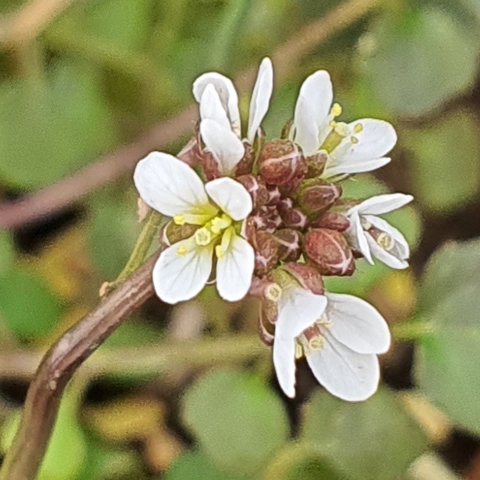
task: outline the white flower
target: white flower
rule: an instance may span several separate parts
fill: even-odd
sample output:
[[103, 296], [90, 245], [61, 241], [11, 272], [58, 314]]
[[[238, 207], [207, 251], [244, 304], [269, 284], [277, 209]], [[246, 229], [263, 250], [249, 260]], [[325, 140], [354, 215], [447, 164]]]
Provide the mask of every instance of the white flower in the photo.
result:
[[[241, 123], [238, 105], [238, 96], [232, 81], [228, 78], [216, 72], [208, 72], [196, 79], [193, 85], [193, 93], [195, 98], [200, 105], [200, 133], [207, 150], [211, 152], [218, 163], [221, 175], [228, 175], [244, 155], [244, 148], [241, 138]], [[261, 63], [251, 99], [247, 135], [247, 140], [252, 144], [262, 121], [268, 109], [273, 87], [273, 71], [270, 59], [265, 58]]]
[[390, 334], [386, 322], [376, 309], [366, 302], [353, 296], [336, 294], [315, 295], [299, 286], [289, 286], [283, 288], [282, 296], [278, 304], [279, 312], [275, 328], [273, 351], [273, 360], [279, 384], [286, 395], [293, 398], [295, 394], [295, 360], [299, 353], [304, 355], [316, 379], [330, 393], [344, 400], [351, 401], [362, 401], [371, 396], [377, 389], [380, 376], [377, 354], [386, 352], [390, 345]]
[[413, 200], [412, 195], [397, 194], [388, 194], [372, 197], [349, 209], [346, 214], [350, 221], [350, 227], [346, 234], [353, 247], [362, 253], [365, 258], [369, 263], [373, 264], [372, 255], [390, 267], [397, 269], [403, 269], [408, 267], [408, 260], [410, 253], [407, 241], [399, 231], [384, 220], [376, 216], [398, 209]]
[[325, 170], [321, 177], [326, 178], [370, 171], [383, 166], [389, 162], [390, 158], [383, 157], [395, 146], [397, 138], [396, 133], [392, 125], [385, 121], [367, 118], [350, 123], [337, 123], [334, 119], [341, 114], [342, 110], [339, 104], [332, 105], [333, 97], [333, 87], [328, 72], [322, 70], [314, 73], [305, 80], [301, 87], [295, 109], [293, 128], [292, 132], [294, 141], [301, 146], [305, 156], [311, 155], [318, 151], [322, 150], [329, 155]]
[[247, 241], [238, 234], [242, 222], [252, 210], [251, 197], [242, 185], [230, 178], [219, 178], [204, 185], [193, 169], [172, 156], [164, 153], [154, 152], [138, 163], [134, 173], [134, 182], [142, 200], [152, 208], [165, 215], [171, 217], [176, 225], [189, 224], [199, 226], [192, 237], [179, 241], [162, 252], [153, 270], [153, 282], [156, 293], [164, 301], [172, 304], [192, 298], [200, 292], [210, 277], [214, 256], [216, 256], [216, 281], [217, 289], [221, 297], [230, 301], [237, 301], [245, 296], [250, 286], [254, 267], [254, 251]]

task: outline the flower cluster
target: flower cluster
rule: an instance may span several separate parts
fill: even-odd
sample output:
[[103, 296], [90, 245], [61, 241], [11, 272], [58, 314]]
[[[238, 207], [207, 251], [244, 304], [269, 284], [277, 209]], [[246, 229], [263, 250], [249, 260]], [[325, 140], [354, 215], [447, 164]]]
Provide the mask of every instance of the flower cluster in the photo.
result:
[[259, 335], [264, 342], [273, 346], [273, 360], [280, 386], [288, 397], [295, 396], [295, 361], [304, 355], [317, 380], [332, 394], [349, 401], [362, 401], [375, 393], [379, 380], [378, 354], [388, 351], [390, 336], [386, 322], [375, 308], [355, 296], [325, 293], [322, 276], [350, 276], [355, 271], [355, 260], [362, 257], [371, 264], [375, 258], [393, 268], [408, 267], [409, 247], [401, 233], [379, 216], [403, 206], [412, 200], [411, 196], [397, 193], [360, 200], [342, 198], [341, 183], [354, 174], [371, 171], [391, 161], [386, 155], [396, 143], [396, 132], [388, 122], [368, 118], [346, 123], [337, 120], [343, 109], [333, 101], [333, 91], [329, 73], [320, 70], [307, 78], [301, 87], [293, 118], [279, 139], [267, 141], [261, 128], [262, 121], [268, 109], [273, 87], [273, 71], [270, 59], [263, 59], [251, 98], [246, 135], [242, 133], [237, 94], [231, 80], [217, 73], [205, 73], [193, 83], [193, 94], [199, 105], [200, 120], [195, 135], [176, 157], [155, 151], [137, 164], [134, 181], [141, 198], [146, 204], [169, 218], [161, 230], [162, 251], [153, 271], [153, 281], [156, 293], [164, 301], [172, 304], [194, 298], [208, 283], [215, 283], [220, 296], [229, 301], [237, 301], [248, 295], [260, 298]]

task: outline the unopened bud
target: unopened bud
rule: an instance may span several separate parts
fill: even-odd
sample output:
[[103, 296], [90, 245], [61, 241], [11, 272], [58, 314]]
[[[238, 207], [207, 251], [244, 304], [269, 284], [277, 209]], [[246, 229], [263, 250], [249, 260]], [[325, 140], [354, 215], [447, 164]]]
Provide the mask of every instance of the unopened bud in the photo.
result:
[[341, 187], [335, 184], [319, 179], [315, 179], [307, 182], [300, 189], [298, 196], [298, 202], [303, 211], [313, 218], [326, 211], [331, 206], [332, 206], [341, 195]]
[[269, 196], [267, 203], [267, 205], [276, 205], [280, 201], [282, 197], [280, 191], [277, 186], [269, 185], [268, 184], [267, 188]]
[[269, 193], [265, 185], [264, 181], [260, 178], [250, 174], [246, 174], [236, 178], [237, 181], [243, 185], [252, 198], [253, 206], [254, 209], [261, 207], [267, 204], [269, 199]]
[[177, 155], [177, 158], [191, 167], [195, 167], [198, 163], [200, 159], [201, 155], [200, 150], [200, 145], [197, 136], [193, 136], [189, 141], [182, 149]]
[[337, 231], [328, 229], [312, 229], [305, 235], [303, 251], [306, 257], [317, 270], [323, 275], [331, 275], [348, 276], [353, 273], [355, 266], [352, 252], [343, 235]]
[[307, 166], [307, 172], [305, 176], [308, 179], [318, 177], [322, 174], [325, 168], [326, 164], [328, 160], [328, 154], [324, 151], [320, 151], [305, 158], [306, 168]]
[[300, 284], [304, 288], [317, 295], [324, 295], [324, 287], [322, 278], [319, 272], [314, 268], [308, 265], [290, 262], [283, 265], [282, 268], [292, 275]]
[[252, 171], [255, 155], [252, 147], [248, 141], [244, 140], [243, 143], [245, 150], [244, 155], [235, 168], [235, 177], [243, 175], [250, 174]]
[[254, 275], [261, 277], [269, 273], [276, 265], [278, 261], [278, 245], [273, 235], [265, 231], [260, 231], [256, 233], [254, 242], [255, 258], [255, 266]]
[[275, 232], [282, 224], [282, 219], [279, 214], [275, 206], [270, 206], [266, 205], [256, 210], [250, 217], [252, 220], [254, 227], [260, 230], [264, 230], [270, 233]]
[[308, 225], [308, 219], [306, 215], [299, 209], [294, 208], [285, 212], [282, 216], [283, 224], [286, 228], [290, 228], [302, 230]]
[[311, 222], [311, 227], [318, 228], [325, 228], [335, 230], [342, 233], [346, 231], [350, 228], [350, 222], [347, 217], [341, 214], [332, 212], [327, 212], [321, 216]]
[[305, 177], [305, 174], [307, 170], [305, 164], [301, 164], [295, 176], [289, 181], [285, 184], [279, 186], [280, 193], [284, 196], [289, 197], [295, 195], [299, 188]]
[[219, 166], [216, 160], [211, 152], [203, 150], [199, 157], [199, 164], [201, 168], [204, 177], [206, 181], [210, 181], [220, 177], [220, 173]]
[[289, 262], [293, 262], [299, 259], [301, 252], [301, 247], [303, 239], [302, 235], [299, 231], [292, 229], [281, 229], [274, 234], [278, 244], [278, 250], [279, 260]]
[[300, 169], [303, 170], [305, 162], [302, 154], [294, 143], [288, 140], [275, 140], [264, 144], [258, 160], [260, 174], [265, 180], [267, 184], [278, 185], [285, 185], [297, 175]]
[[170, 246], [182, 240], [192, 237], [199, 228], [199, 226], [187, 224], [179, 225], [174, 222], [175, 221], [171, 221], [166, 224], [160, 229], [159, 238], [160, 244], [165, 247]]

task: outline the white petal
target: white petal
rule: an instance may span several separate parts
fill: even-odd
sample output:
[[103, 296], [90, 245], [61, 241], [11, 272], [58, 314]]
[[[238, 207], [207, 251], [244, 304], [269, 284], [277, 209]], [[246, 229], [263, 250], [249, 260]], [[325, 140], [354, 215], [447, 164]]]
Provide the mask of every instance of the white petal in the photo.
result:
[[228, 114], [231, 124], [238, 128], [240, 127], [240, 116], [238, 106], [238, 96], [232, 81], [228, 78], [216, 72], [210, 72], [204, 74], [197, 78], [193, 84], [193, 93], [197, 102], [200, 103], [203, 92], [208, 84], [213, 84], [220, 97], [223, 105]]
[[244, 186], [232, 179], [224, 177], [209, 182], [204, 186], [210, 198], [219, 206], [221, 210], [229, 215], [233, 220], [237, 221], [245, 219], [252, 210], [252, 200], [250, 195], [247, 191]]
[[[162, 252], [153, 270], [152, 278], [155, 290], [160, 299], [168, 303], [173, 304], [193, 298], [203, 289], [210, 275], [212, 267], [212, 262], [213, 246], [198, 247], [192, 237], [173, 245]], [[187, 252], [183, 255], [178, 255], [178, 248], [185, 248]]]
[[273, 346], [273, 361], [278, 381], [283, 391], [288, 397], [293, 398], [295, 395], [295, 374], [296, 370], [295, 357], [295, 343], [293, 339], [285, 339], [275, 338]]
[[254, 268], [254, 251], [250, 244], [244, 239], [235, 235], [227, 252], [217, 261], [216, 278], [217, 289], [221, 297], [229, 301], [237, 301], [245, 297], [250, 287]]
[[367, 302], [354, 296], [348, 295], [326, 293], [328, 301], [326, 312], [328, 319], [332, 322], [329, 328], [330, 333], [341, 343], [357, 353], [366, 354], [377, 354], [384, 353], [390, 348], [390, 334], [388, 326], [381, 314], [371, 305]]
[[366, 215], [364, 214], [377, 215], [383, 214], [397, 209], [407, 204], [413, 200], [413, 196], [400, 193], [396, 193], [392, 194], [385, 194], [372, 197], [362, 202], [348, 211], [356, 210], [359, 214]]
[[339, 175], [348, 175], [373, 171], [384, 166], [392, 160], [387, 157], [369, 160], [363, 160], [361, 161], [353, 160], [344, 161], [343, 157], [336, 162], [329, 162], [321, 176], [326, 179]]
[[362, 253], [367, 262], [373, 265], [374, 263], [372, 259], [370, 249], [366, 237], [366, 235], [361, 224], [360, 218], [357, 211], [353, 211], [349, 216], [350, 223], [350, 227], [347, 233], [351, 244], [353, 245], [353, 247]]
[[398, 258], [398, 257], [381, 248], [371, 236], [371, 235], [367, 233], [366, 238], [373, 256], [391, 268], [398, 269], [403, 269], [408, 268], [409, 264], [405, 259]]
[[221, 175], [227, 175], [232, 172], [235, 167], [242, 158], [244, 154], [244, 146], [240, 139], [233, 133], [233, 131], [210, 119], [206, 119], [201, 122], [200, 127], [201, 136], [206, 147], [213, 155], [218, 163]]
[[157, 152], [152, 152], [145, 158], [139, 161], [134, 172], [134, 183], [143, 201], [152, 208], [163, 214], [171, 217], [183, 213], [198, 213], [198, 209], [209, 204], [208, 198], [205, 192], [203, 183], [193, 169], [169, 154]]
[[399, 258], [404, 260], [408, 259], [410, 255], [410, 251], [408, 243], [403, 235], [399, 230], [394, 227], [389, 223], [383, 219], [373, 215], [364, 215], [363, 218], [372, 225], [379, 230], [384, 232], [390, 236], [395, 240]]
[[307, 290], [300, 287], [291, 287], [289, 288], [284, 288], [278, 304], [279, 313], [277, 322], [275, 324], [275, 338], [285, 339], [297, 337], [306, 329], [322, 316], [327, 304], [327, 298], [323, 295], [316, 295]]
[[295, 109], [294, 120], [294, 126], [296, 130], [295, 140], [302, 148], [306, 156], [313, 153], [319, 148], [319, 131], [323, 125], [327, 120], [333, 99], [333, 88], [329, 74], [325, 71], [317, 71], [306, 79], [301, 87]]
[[344, 400], [353, 402], [365, 400], [377, 391], [380, 375], [378, 360], [375, 354], [360, 354], [353, 351], [339, 342], [326, 331], [324, 335], [324, 346], [319, 350], [313, 352], [306, 356], [307, 361], [315, 377], [324, 388], [332, 394]]
[[358, 139], [358, 143], [352, 144], [342, 156], [344, 162], [368, 160], [382, 157], [390, 151], [396, 143], [397, 137], [395, 130], [391, 124], [382, 120], [372, 119], [362, 119], [348, 124], [352, 132], [356, 125], [362, 125], [362, 131], [353, 135]]
[[212, 83], [205, 88], [200, 101], [200, 116], [201, 120], [210, 119], [215, 121], [230, 131], [231, 127], [230, 122], [227, 116], [227, 113], [221, 102], [220, 98]]
[[253, 144], [256, 133], [268, 109], [273, 87], [273, 69], [272, 64], [269, 58], [264, 58], [260, 65], [256, 82], [252, 94], [249, 111], [249, 117], [247, 137], [248, 141]]

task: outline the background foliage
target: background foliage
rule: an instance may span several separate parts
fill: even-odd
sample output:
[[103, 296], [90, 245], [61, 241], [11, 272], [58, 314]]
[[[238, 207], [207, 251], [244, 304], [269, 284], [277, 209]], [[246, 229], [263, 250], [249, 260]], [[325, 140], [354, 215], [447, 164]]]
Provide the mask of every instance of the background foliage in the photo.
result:
[[[317, 385], [301, 361], [299, 365], [297, 398], [292, 402], [282, 396], [272, 372], [268, 349], [254, 350], [250, 361], [236, 362], [227, 354], [206, 369], [205, 350], [185, 350], [182, 361], [169, 362], [161, 357], [162, 348], [174, 340], [186, 339], [199, 344], [210, 338], [254, 337], [256, 304], [225, 305], [208, 288], [197, 300], [172, 309], [153, 299], [119, 329], [79, 373], [66, 394], [39, 478], [43, 480], [127, 479], [188, 479], [237, 480], [264, 479], [440, 480], [480, 478], [480, 376], [480, 302], [480, 169], [478, 53], [480, 44], [480, 3], [476, 0], [401, 0], [373, 2], [367, 14], [334, 34], [303, 58], [292, 59], [290, 80], [276, 84], [272, 106], [263, 127], [272, 139], [291, 116], [300, 81], [316, 69], [327, 68], [333, 77], [336, 98], [344, 107], [344, 118], [379, 117], [394, 123], [400, 136], [391, 164], [374, 176], [366, 174], [344, 184], [348, 196], [364, 197], [392, 190], [415, 194], [415, 204], [392, 214], [389, 220], [406, 234], [414, 252], [411, 271], [390, 271], [379, 264], [369, 268], [363, 261], [352, 279], [328, 279], [329, 290], [357, 294], [373, 303], [388, 319], [397, 342], [382, 360], [384, 385], [370, 401], [351, 405], [331, 397]], [[273, 52], [300, 29], [341, 5], [340, 0], [113, 0], [57, 1], [62, 11], [25, 42], [7, 42], [8, 29], [26, 7], [38, 4], [37, 16], [47, 8], [42, 0], [0, 2], [0, 199], [6, 202], [51, 184], [139, 137], [148, 127], [173, 117], [192, 103], [191, 82], [200, 74], [213, 68], [234, 77]], [[5, 452], [14, 434], [28, 382], [41, 355], [58, 336], [96, 304], [100, 285], [118, 274], [127, 259], [140, 229], [136, 219], [136, 194], [128, 175], [104, 186], [68, 208], [24, 227], [0, 233], [0, 452]], [[174, 154], [187, 138], [183, 135], [167, 149]], [[120, 373], [114, 366], [118, 358], [126, 359], [127, 368]], [[241, 107], [246, 110], [249, 97], [241, 97]]]

